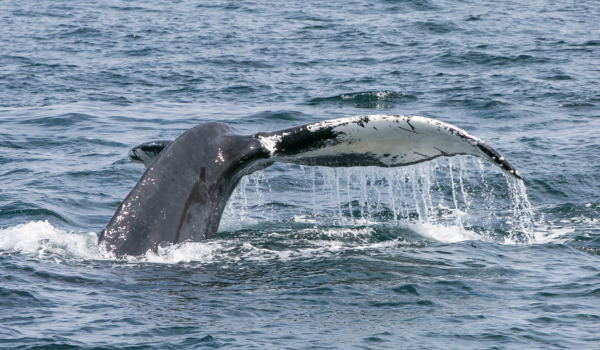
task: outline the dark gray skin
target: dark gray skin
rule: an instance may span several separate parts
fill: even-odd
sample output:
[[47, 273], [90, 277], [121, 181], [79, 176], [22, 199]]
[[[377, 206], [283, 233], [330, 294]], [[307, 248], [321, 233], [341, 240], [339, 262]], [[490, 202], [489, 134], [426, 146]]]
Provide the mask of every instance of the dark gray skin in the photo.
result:
[[212, 237], [217, 230], [223, 211], [228, 199], [243, 175], [266, 167], [272, 163], [264, 161], [270, 156], [262, 147], [259, 141], [247, 135], [241, 134], [226, 124], [218, 123], [207, 123], [191, 129], [165, 148], [148, 168], [138, 183], [125, 199], [99, 238], [100, 253], [105, 257], [120, 258], [126, 255], [135, 256], [144, 254], [149, 250], [155, 251], [161, 242], [177, 243], [187, 241], [198, 241]]

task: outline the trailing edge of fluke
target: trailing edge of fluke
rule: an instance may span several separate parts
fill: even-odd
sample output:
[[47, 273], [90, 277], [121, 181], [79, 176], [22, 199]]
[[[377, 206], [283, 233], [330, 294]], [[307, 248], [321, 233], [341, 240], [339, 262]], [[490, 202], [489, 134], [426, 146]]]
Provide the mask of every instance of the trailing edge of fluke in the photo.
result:
[[225, 124], [213, 122], [200, 125], [189, 130], [173, 141], [152, 141], [132, 148], [129, 155], [133, 161], [143, 163], [147, 168], [143, 176], [122, 203], [99, 237], [99, 248], [102, 256], [108, 258], [143, 255], [149, 250], [156, 251], [159, 245], [201, 240], [213, 237], [218, 228], [222, 213], [231, 194], [243, 176], [270, 166], [274, 161], [312, 166], [343, 167], [366, 166], [395, 167], [421, 163], [441, 156], [470, 155], [486, 159], [499, 167], [506, 173], [518, 179], [523, 178], [499, 153], [478, 138], [452, 125], [432, 119], [416, 116], [372, 115], [323, 121], [274, 132], [245, 135]]

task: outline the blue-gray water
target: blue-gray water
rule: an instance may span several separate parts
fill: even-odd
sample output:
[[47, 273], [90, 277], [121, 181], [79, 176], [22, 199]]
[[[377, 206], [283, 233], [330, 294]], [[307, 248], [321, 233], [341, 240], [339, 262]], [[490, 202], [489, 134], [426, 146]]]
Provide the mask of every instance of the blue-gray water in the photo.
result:
[[[0, 347], [10, 349], [282, 348], [437, 349], [588, 349], [600, 347], [600, 161], [600, 29], [600, 4], [596, 1], [526, 1], [360, 0], [334, 3], [318, 1], [53, 1], [0, 1]], [[126, 158], [129, 147], [148, 140], [174, 138], [190, 127], [209, 121], [223, 121], [247, 133], [276, 130], [324, 119], [383, 113], [424, 115], [453, 124], [477, 135], [501, 152], [524, 175], [527, 199], [522, 187], [488, 164], [464, 156], [401, 169], [329, 169], [276, 165], [243, 181], [232, 198], [216, 239], [161, 249], [158, 254], [122, 261], [99, 258], [96, 238], [144, 170]]]

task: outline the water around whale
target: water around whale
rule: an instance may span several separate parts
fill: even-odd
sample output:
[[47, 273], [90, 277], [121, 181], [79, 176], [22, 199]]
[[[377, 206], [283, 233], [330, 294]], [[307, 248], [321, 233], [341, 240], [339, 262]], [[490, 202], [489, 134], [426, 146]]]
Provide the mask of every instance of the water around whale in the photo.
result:
[[[0, 60], [0, 347], [20, 349], [211, 348], [392, 348], [533, 349], [597, 347], [599, 255], [598, 116], [598, 7], [595, 2], [555, 3], [537, 1], [525, 3], [416, 1], [354, 1], [342, 5], [317, 2], [151, 2], [1, 2], [3, 50]], [[216, 238], [201, 242], [161, 246], [157, 251], [129, 260], [101, 259], [97, 244], [98, 235], [145, 170], [127, 159], [129, 147], [150, 140], [171, 140], [199, 123], [224, 122], [249, 135], [330, 119], [369, 114], [424, 115], [456, 125], [482, 138], [510, 160], [524, 177], [524, 187], [487, 163], [462, 156], [399, 169], [319, 168], [280, 163], [242, 179], [227, 205]]]

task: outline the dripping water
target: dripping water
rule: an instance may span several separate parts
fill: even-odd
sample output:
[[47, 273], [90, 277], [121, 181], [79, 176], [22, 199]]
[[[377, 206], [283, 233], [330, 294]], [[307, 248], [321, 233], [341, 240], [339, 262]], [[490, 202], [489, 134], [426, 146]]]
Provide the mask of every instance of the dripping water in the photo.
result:
[[[504, 175], [500, 170], [473, 157], [461, 156], [452, 158], [440, 158], [433, 161], [406, 167], [392, 168], [361, 167], [345, 168], [305, 167], [283, 164], [278, 165], [280, 171], [264, 170], [243, 178], [228, 204], [221, 229], [235, 229], [230, 223], [255, 223], [276, 220], [292, 220], [298, 218], [317, 227], [392, 225], [424, 225], [438, 229], [452, 229], [466, 236], [512, 243], [530, 243], [534, 237], [533, 213], [523, 182]], [[277, 192], [271, 190], [271, 183], [279, 183]], [[283, 203], [285, 210], [273, 203]]]

